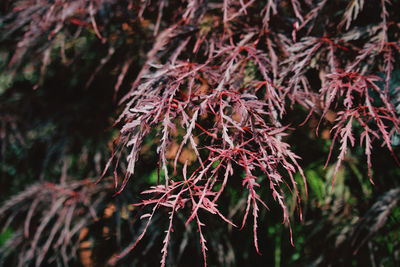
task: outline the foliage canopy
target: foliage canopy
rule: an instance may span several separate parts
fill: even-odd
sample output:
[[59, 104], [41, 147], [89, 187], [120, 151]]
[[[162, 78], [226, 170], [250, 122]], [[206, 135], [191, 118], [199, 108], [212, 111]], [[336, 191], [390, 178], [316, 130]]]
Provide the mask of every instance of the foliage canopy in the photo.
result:
[[[330, 232], [336, 246], [325, 249], [312, 247], [311, 242], [304, 246], [319, 251], [302, 262], [315, 264], [344, 263], [352, 260], [347, 256], [337, 260], [331, 255], [333, 251], [372, 249], [371, 236], [387, 225], [390, 233], [396, 232], [388, 217], [398, 221], [399, 181], [393, 178], [399, 175], [400, 91], [399, 55], [400, 51], [400, 2], [393, 0], [336, 0], [244, 1], [240, 0], [208, 1], [197, 0], [177, 1], [142, 1], [94, 0], [53, 1], [20, 0], [1, 3], [0, 40], [2, 73], [0, 77], [2, 161], [2, 183], [19, 191], [25, 182], [40, 181], [6, 201], [0, 209], [6, 230], [13, 220], [22, 225], [0, 250], [4, 260], [12, 261], [16, 248], [26, 254], [18, 263], [40, 265], [46, 261], [66, 266], [72, 261], [84, 237], [82, 231], [113, 205], [118, 207], [116, 238], [118, 256], [109, 255], [109, 265], [127, 259], [140, 240], [161, 245], [161, 265], [178, 264], [184, 251], [192, 246], [186, 233], [197, 231], [199, 248], [205, 265], [210, 244], [212, 261], [227, 265], [250, 259], [248, 255], [232, 253], [218, 254], [218, 250], [233, 251], [230, 234], [220, 234], [226, 243], [222, 245], [216, 239], [206, 243], [207, 226], [215, 224], [214, 215], [232, 227], [245, 229], [246, 221], [252, 220], [251, 238], [256, 252], [261, 255], [260, 220], [267, 221], [267, 209], [276, 218], [278, 206], [284, 222], [289, 228], [289, 239], [293, 242], [290, 219], [303, 217], [301, 206], [305, 206], [305, 224], [312, 221], [323, 229], [335, 224], [348, 226]], [[342, 207], [346, 201], [360, 202], [354, 204], [365, 217], [356, 221]], [[131, 244], [121, 236], [121, 224], [135, 234]], [[390, 241], [391, 249], [395, 262], [399, 260], [400, 242]], [[389, 255], [371, 259], [371, 265], [385, 263]], [[275, 247], [274, 263], [279, 266], [281, 244]], [[162, 241], [152, 223], [166, 228]], [[8, 181], [26, 165], [27, 172], [18, 176], [18, 181]], [[88, 187], [86, 177], [92, 177], [98, 188]], [[30, 163], [38, 151], [44, 158]], [[75, 221], [86, 209], [91, 215]], [[99, 226], [111, 217], [101, 217]], [[130, 216], [135, 216], [134, 223], [127, 223]], [[38, 206], [49, 210], [38, 213]], [[51, 234], [48, 238], [41, 235], [47, 231]], [[277, 236], [281, 231], [271, 226]], [[299, 250], [288, 248], [295, 255]], [[365, 203], [359, 199], [371, 197]], [[30, 228], [38, 230], [32, 236]], [[70, 245], [66, 238], [75, 239]], [[295, 225], [294, 232], [302, 233]], [[145, 260], [138, 255], [137, 262]]]

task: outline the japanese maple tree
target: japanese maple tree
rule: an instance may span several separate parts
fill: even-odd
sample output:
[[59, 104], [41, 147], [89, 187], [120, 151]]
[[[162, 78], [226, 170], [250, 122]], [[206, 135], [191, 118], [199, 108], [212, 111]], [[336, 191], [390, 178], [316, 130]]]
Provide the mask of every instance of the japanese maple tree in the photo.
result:
[[[286, 203], [287, 198], [293, 197], [301, 220], [301, 197], [299, 193], [299, 182], [307, 189], [307, 178], [302, 171], [301, 154], [295, 153], [288, 138], [296, 128], [313, 121], [313, 131], [320, 136], [321, 126], [330, 130], [331, 147], [325, 162], [336, 161], [331, 186], [349, 150], [360, 147], [363, 151], [370, 181], [374, 183], [372, 154], [376, 145], [385, 146], [399, 164], [392, 140], [400, 133], [400, 107], [399, 86], [393, 80], [394, 70], [399, 67], [400, 2], [393, 0], [351, 0], [347, 1], [307, 0], [268, 1], [244, 0], [206, 1], [200, 0], [168, 1], [114, 1], [110, 0], [86, 1], [44, 1], [22, 0], [8, 3], [1, 21], [3, 30], [2, 41], [19, 32], [17, 41], [11, 44], [16, 50], [8, 59], [9, 69], [15, 71], [23, 67], [24, 59], [29, 56], [41, 57], [40, 70], [43, 76], [53, 57], [61, 57], [65, 64], [72, 64], [80, 55], [79, 46], [72, 55], [65, 46], [86, 31], [90, 31], [108, 50], [87, 82], [87, 87], [106, 64], [111, 64], [114, 54], [125, 53], [117, 39], [124, 34], [139, 35], [145, 32], [150, 33], [151, 46], [144, 48], [145, 54], [139, 59], [129, 49], [128, 56], [116, 65], [115, 95], [123, 109], [114, 127], [120, 127], [120, 135], [115, 139], [110, 158], [99, 181], [107, 174], [113, 173], [116, 195], [120, 194], [129, 183], [135, 183], [135, 165], [146, 149], [145, 142], [149, 136], [154, 136], [158, 158], [158, 182], [143, 192], [143, 200], [132, 205], [141, 207], [140, 220], [145, 221], [143, 231], [134, 242], [118, 256], [126, 256], [144, 236], [157, 211], [168, 214], [169, 220], [161, 250], [161, 266], [165, 266], [170, 242], [178, 214], [189, 224], [196, 225], [205, 265], [207, 253], [205, 213], [213, 214], [232, 226], [243, 228], [251, 217], [255, 250], [261, 254], [258, 244], [258, 220], [260, 209], [276, 205], [261, 198], [261, 192], [269, 192], [282, 211], [283, 222], [290, 226], [290, 218]], [[247, 197], [241, 221], [233, 221], [220, 202], [221, 198], [238, 178]], [[287, 122], [287, 114], [295, 109], [304, 114], [303, 123]], [[114, 37], [111, 26], [120, 23], [122, 29]], [[40, 89], [42, 80], [38, 80], [35, 88]]]

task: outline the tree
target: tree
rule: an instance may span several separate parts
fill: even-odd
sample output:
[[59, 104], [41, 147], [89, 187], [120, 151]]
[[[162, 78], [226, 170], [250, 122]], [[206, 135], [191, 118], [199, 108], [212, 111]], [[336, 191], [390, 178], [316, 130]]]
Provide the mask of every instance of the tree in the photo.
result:
[[[326, 251], [320, 248], [318, 257], [304, 258], [304, 263], [346, 263], [349, 258], [333, 259], [328, 251], [344, 251], [349, 245], [356, 253], [372, 234], [382, 228], [391, 212], [396, 219], [398, 182], [381, 178], [399, 175], [398, 161], [400, 112], [398, 56], [400, 52], [398, 14], [395, 1], [282, 1], [157, 1], [20, 1], [2, 3], [1, 36], [3, 67], [1, 95], [3, 124], [2, 182], [7, 185], [9, 195], [36, 176], [41, 181], [6, 201], [1, 209], [6, 226], [13, 220], [20, 224], [1, 250], [11, 262], [15, 247], [27, 255], [19, 258], [21, 264], [41, 264], [47, 261], [68, 265], [86, 236], [82, 234], [89, 226], [107, 224], [110, 217], [116, 220], [115, 246], [108, 252], [120, 255], [92, 255], [100, 263], [105, 256], [110, 264], [127, 259], [148, 235], [146, 243], [161, 248], [161, 265], [179, 263], [184, 251], [194, 249], [192, 232], [196, 232], [204, 266], [209, 255], [215, 263], [230, 265], [250, 257], [241, 255], [234, 259], [218, 255], [218, 250], [233, 251], [230, 234], [219, 234], [226, 244], [216, 238], [206, 243], [206, 229], [217, 222], [211, 219], [216, 216], [233, 228], [244, 228], [250, 218], [252, 242], [257, 253], [265, 253], [260, 247], [260, 218], [267, 220], [266, 210], [271, 210], [271, 217], [279, 216], [288, 227], [288, 243], [294, 244], [290, 219], [302, 218], [301, 206], [313, 196], [325, 205], [340, 204], [337, 199], [359, 201], [361, 193], [371, 199], [364, 204], [371, 207], [364, 220], [356, 221], [339, 216], [341, 223], [351, 228], [334, 233], [336, 245]], [[380, 219], [364, 238], [362, 232], [370, 214], [377, 214]], [[363, 176], [368, 176], [370, 183], [379, 186], [383, 196], [371, 205], [380, 192], [372, 193]], [[123, 238], [121, 232], [124, 227], [135, 233], [131, 243]], [[324, 228], [336, 222], [324, 216], [318, 222]], [[24, 166], [30, 166], [14, 182], [8, 181]], [[324, 212], [318, 205], [305, 204], [313, 213]], [[98, 178], [96, 186], [88, 187], [86, 177]], [[371, 264], [386, 262], [387, 257], [375, 256]], [[374, 164], [391, 167], [382, 171], [372, 170]], [[36, 153], [43, 154], [44, 159], [31, 163]], [[88, 212], [92, 214], [79, 221], [71, 219]], [[279, 265], [281, 257], [275, 246], [275, 264]], [[399, 252], [399, 242], [391, 241], [393, 251]], [[127, 223], [128, 216], [135, 216], [134, 225]], [[333, 186], [325, 188], [325, 174]], [[116, 114], [120, 115], [112, 124], [108, 118]], [[325, 159], [325, 172], [320, 164], [322, 155]], [[105, 211], [112, 209], [114, 216], [107, 217]], [[295, 255], [300, 249], [286, 249]], [[26, 110], [20, 105], [29, 102]], [[154, 224], [164, 227], [160, 232]], [[379, 145], [389, 153], [383, 154]], [[107, 150], [112, 154], [107, 161]]]

